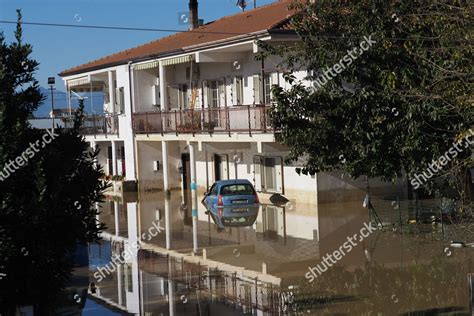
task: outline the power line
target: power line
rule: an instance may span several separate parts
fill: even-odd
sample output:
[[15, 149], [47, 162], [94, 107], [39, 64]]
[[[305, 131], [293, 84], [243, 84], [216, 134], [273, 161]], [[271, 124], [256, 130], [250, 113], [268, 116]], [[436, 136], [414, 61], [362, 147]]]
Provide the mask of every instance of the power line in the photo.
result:
[[[235, 35], [244, 35], [248, 33], [236, 32], [232, 32], [206, 31], [202, 30], [202, 31], [195, 29], [191, 31], [185, 30], [172, 29], [144, 28], [123, 27], [115, 26], [86, 25], [68, 24], [53, 23], [33, 22], [27, 22], [21, 21], [22, 25], [47, 26], [54, 27], [66, 27], [75, 28], [98, 29], [116, 30], [137, 31], [164, 32], [173, 33], [181, 33], [186, 32], [199, 33], [212, 34]], [[0, 23], [7, 24], [16, 24], [19, 22], [15, 21], [0, 20]]]
[[[250, 33], [234, 32], [230, 32], [208, 31], [195, 29], [191, 31], [187, 30], [170, 29], [152, 28], [140, 28], [126, 27], [112, 26], [90, 25], [65, 24], [55, 23], [31, 22], [26, 22], [22, 21], [21, 24], [25, 25], [41, 26], [56, 27], [80, 28], [91, 29], [119, 30], [134, 31], [164, 32], [171, 33], [182, 33], [189, 32], [199, 34], [209, 34], [232, 35], [245, 35]], [[364, 36], [355, 36], [318, 34], [318, 35], [311, 36], [316, 39], [319, 38], [348, 40], [353, 39], [364, 39]], [[413, 40], [413, 37], [383, 37], [373, 36], [374, 39], [379, 40], [391, 40], [400, 41]], [[17, 24], [17, 21], [0, 20], [0, 24]], [[470, 43], [473, 41], [464, 39], [462, 40], [453, 40], [448, 42]], [[434, 40], [436, 38], [424, 38], [428, 40], [430, 39]]]

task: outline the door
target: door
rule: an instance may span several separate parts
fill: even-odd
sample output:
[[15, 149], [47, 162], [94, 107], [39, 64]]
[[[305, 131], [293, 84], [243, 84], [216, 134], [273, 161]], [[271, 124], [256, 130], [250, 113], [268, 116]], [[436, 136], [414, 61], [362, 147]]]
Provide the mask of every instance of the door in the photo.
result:
[[228, 155], [219, 155], [215, 154], [214, 156], [215, 168], [215, 181], [226, 180], [230, 179], [229, 178], [228, 161]]
[[108, 164], [108, 173], [109, 175], [113, 175], [113, 164], [112, 146], [108, 146], [107, 155], [108, 153], [108, 160], [107, 158]]
[[190, 180], [191, 182], [190, 175], [190, 155], [186, 153], [185, 153], [181, 155], [182, 170], [182, 174], [183, 188], [184, 190], [188, 190], [188, 189], [190, 186]]

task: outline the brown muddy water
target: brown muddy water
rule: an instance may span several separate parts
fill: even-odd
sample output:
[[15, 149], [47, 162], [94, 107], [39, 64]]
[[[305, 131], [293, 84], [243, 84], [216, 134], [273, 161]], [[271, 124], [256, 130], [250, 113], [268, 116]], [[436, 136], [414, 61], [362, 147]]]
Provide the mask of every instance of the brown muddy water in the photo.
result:
[[[288, 206], [262, 205], [257, 216], [229, 221], [222, 229], [200, 207], [197, 229], [197, 240], [193, 238], [192, 215], [188, 197], [182, 197], [179, 192], [173, 192], [167, 199], [162, 192], [141, 194], [133, 199], [110, 197], [101, 207], [100, 220], [107, 225], [102, 244], [89, 244], [89, 279], [93, 286], [89, 298], [117, 314], [154, 315], [414, 315], [471, 315], [468, 274], [474, 273], [474, 247], [451, 248], [451, 241], [474, 242], [474, 225], [431, 222], [431, 217], [438, 214], [438, 201], [432, 200], [419, 201], [418, 210], [427, 216], [416, 224], [408, 224], [415, 211], [414, 202], [391, 199], [374, 198], [373, 203], [385, 227], [369, 233], [360, 231], [369, 220], [367, 209], [363, 208], [361, 202], [333, 203], [323, 204], [314, 210]], [[323, 264], [326, 254], [332, 254], [332, 261]], [[110, 260], [114, 254], [122, 254], [121, 260]], [[197, 242], [198, 252], [193, 255], [193, 244]], [[140, 242], [140, 249], [129, 246]], [[347, 241], [355, 234], [352, 245]]]

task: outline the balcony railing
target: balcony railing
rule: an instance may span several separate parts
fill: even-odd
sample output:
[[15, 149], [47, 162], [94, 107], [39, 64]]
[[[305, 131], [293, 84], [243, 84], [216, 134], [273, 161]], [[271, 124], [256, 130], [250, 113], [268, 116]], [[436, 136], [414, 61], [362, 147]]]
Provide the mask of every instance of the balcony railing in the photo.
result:
[[[80, 132], [83, 135], [106, 135], [117, 135], [119, 130], [119, 124], [118, 115], [103, 115], [99, 116], [84, 116]], [[73, 125], [73, 118], [60, 118], [64, 121], [65, 128], [71, 128]]]
[[133, 128], [135, 133], [143, 134], [156, 133], [174, 133], [177, 135], [181, 133], [221, 133], [242, 132], [251, 134], [253, 132], [268, 132], [272, 131], [269, 116], [270, 106], [237, 106], [233, 107], [227, 107], [196, 109], [177, 110], [154, 112], [133, 113]]

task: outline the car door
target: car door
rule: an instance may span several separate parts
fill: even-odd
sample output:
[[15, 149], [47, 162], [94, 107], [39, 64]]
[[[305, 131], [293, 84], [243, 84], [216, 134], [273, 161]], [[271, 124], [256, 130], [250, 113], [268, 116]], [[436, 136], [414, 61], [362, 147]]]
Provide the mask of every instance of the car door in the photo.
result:
[[207, 210], [211, 210], [212, 208], [213, 199], [212, 198], [212, 192], [216, 191], [216, 186], [218, 186], [214, 183], [209, 190], [207, 195], [204, 197], [203, 201], [202, 201], [205, 206]]

